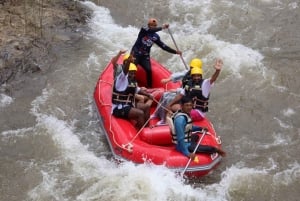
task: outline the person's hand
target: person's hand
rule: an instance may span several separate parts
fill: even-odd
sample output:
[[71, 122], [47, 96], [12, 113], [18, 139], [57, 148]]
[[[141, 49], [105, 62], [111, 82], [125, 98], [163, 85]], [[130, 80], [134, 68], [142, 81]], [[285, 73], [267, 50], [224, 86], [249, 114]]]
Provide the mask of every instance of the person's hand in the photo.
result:
[[154, 98], [152, 94], [148, 94], [147, 97], [152, 100], [154, 100]]
[[124, 54], [128, 51], [126, 50], [121, 50], [120, 49], [119, 54]]
[[221, 70], [221, 69], [223, 65], [223, 61], [221, 59], [217, 59], [215, 63], [214, 68], [217, 70]]
[[227, 156], [226, 155], [226, 151], [225, 153], [222, 149], [217, 149], [217, 153], [223, 157]]
[[203, 127], [202, 129], [202, 133], [207, 132], [208, 132], [208, 128], [207, 127]]
[[178, 55], [182, 56], [182, 53], [179, 49], [178, 51], [177, 49], [176, 54], [180, 54]]
[[166, 111], [171, 114], [172, 113], [172, 109], [171, 106], [167, 105], [165, 108]]
[[166, 111], [166, 116], [170, 117], [171, 118], [172, 118], [174, 114], [171, 109], [171, 107], [167, 106], [162, 108]]
[[166, 79], [162, 79], [161, 82], [163, 84], [165, 84], [169, 82], [170, 81], [167, 77]]
[[166, 116], [170, 118], [172, 118], [173, 114], [174, 113], [169, 110], [165, 109], [166, 111]]
[[166, 29], [169, 28], [169, 24], [163, 24], [162, 27], [162, 29]]
[[192, 160], [194, 160], [196, 156], [196, 154], [194, 153], [190, 153], [189, 156], [191, 159]]
[[135, 58], [131, 53], [129, 57], [128, 56], [128, 61], [132, 63], [136, 62], [135, 61]]

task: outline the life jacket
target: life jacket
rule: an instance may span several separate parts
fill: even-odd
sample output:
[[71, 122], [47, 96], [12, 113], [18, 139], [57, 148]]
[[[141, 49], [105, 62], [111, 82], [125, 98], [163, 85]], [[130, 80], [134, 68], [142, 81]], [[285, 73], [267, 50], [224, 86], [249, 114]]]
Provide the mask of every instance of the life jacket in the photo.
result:
[[184, 116], [186, 120], [186, 122], [184, 134], [184, 141], [186, 142], [190, 142], [191, 140], [192, 125], [192, 121], [191, 117], [187, 114], [180, 111], [179, 111], [176, 113], [171, 117], [167, 117], [166, 119], [168, 124], [169, 124], [171, 131], [172, 143], [177, 144], [177, 138], [175, 130], [174, 123], [175, 119], [179, 116]]
[[188, 82], [188, 81], [192, 79], [191, 74], [190, 76], [191, 70], [189, 70], [184, 76], [182, 79], [182, 87], [184, 87]]
[[135, 81], [130, 81], [128, 78], [128, 84], [127, 88], [123, 91], [118, 91], [115, 87], [115, 83], [114, 85], [112, 97], [112, 103], [115, 104], [132, 105], [134, 105], [134, 97], [136, 92], [137, 86], [137, 82]]
[[201, 88], [203, 81], [203, 79], [201, 79], [200, 83], [195, 83], [191, 80], [190, 79], [184, 87], [186, 96], [189, 96], [193, 101], [193, 107], [194, 109], [198, 109], [202, 111], [203, 112], [208, 112], [208, 105], [209, 95], [207, 98], [202, 95], [202, 88]]

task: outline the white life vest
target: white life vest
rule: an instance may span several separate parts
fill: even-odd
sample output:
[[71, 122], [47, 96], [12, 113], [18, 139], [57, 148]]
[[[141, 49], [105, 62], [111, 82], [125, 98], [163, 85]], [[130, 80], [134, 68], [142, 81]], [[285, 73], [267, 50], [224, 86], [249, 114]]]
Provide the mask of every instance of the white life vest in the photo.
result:
[[166, 120], [168, 124], [169, 125], [171, 130], [172, 142], [175, 144], [177, 144], [177, 136], [175, 130], [174, 124], [174, 120], [179, 116], [184, 116], [186, 118], [186, 122], [184, 134], [185, 134], [184, 141], [186, 142], [190, 142], [191, 140], [192, 122], [192, 121], [191, 117], [187, 114], [180, 111], [176, 113], [171, 117], [167, 117]]

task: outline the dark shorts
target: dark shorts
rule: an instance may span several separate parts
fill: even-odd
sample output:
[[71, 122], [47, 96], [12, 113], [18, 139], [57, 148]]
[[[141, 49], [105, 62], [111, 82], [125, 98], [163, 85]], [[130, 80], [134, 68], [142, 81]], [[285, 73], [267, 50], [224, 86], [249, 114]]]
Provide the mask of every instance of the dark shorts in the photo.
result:
[[[212, 154], [217, 152], [217, 149], [215, 147], [207, 145], [202, 145], [200, 144], [197, 149], [196, 153], [205, 153]], [[197, 144], [199, 137], [197, 134], [193, 134], [191, 137], [191, 144], [188, 148], [188, 150], [192, 153], [195, 149], [197, 146]]]
[[127, 119], [128, 119], [129, 112], [132, 107], [133, 106], [127, 106], [123, 107], [120, 109], [116, 107], [113, 111], [113, 115], [120, 118]]

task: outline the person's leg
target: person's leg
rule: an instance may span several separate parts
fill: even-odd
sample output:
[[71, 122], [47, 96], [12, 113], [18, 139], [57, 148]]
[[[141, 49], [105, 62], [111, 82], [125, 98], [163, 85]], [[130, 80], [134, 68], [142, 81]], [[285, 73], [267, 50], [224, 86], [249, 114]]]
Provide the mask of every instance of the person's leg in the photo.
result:
[[[212, 154], [217, 152], [217, 149], [214, 147], [206, 145], [202, 145], [200, 144], [197, 149], [196, 153], [205, 153]], [[197, 145], [198, 144], [194, 143], [192, 144], [188, 147], [188, 148], [190, 152], [193, 152]]]
[[150, 57], [145, 57], [139, 61], [140, 64], [146, 72], [147, 80], [147, 86], [148, 88], [152, 88], [152, 72], [150, 60]]
[[137, 106], [137, 108], [143, 111], [144, 120], [143, 125], [150, 117], [150, 106], [148, 104], [138, 103]]
[[172, 101], [175, 96], [175, 93], [171, 92], [165, 92], [161, 98], [160, 103], [161, 104], [159, 114], [158, 112], [160, 120], [158, 123], [159, 124], [165, 124], [166, 122], [167, 111], [166, 110], [167, 105]]
[[162, 96], [161, 96], [159, 101], [157, 105], [157, 107], [155, 111], [155, 116], [161, 119], [162, 119], [163, 115], [164, 108], [162, 107], [165, 101], [165, 94], [169, 92], [164, 92]]
[[146, 97], [143, 95], [139, 94], [135, 94], [135, 99], [136, 103], [144, 103], [146, 101]]
[[126, 107], [122, 107], [120, 108], [116, 107], [113, 111], [113, 116], [124, 119], [128, 119], [128, 115], [130, 108], [130, 106], [124, 106]]
[[[142, 110], [137, 108], [131, 107], [128, 113], [128, 119], [131, 119], [136, 120], [136, 127], [139, 129], [141, 129], [143, 126], [145, 122], [144, 113]], [[139, 102], [138, 104], [140, 104]]]
[[152, 72], [151, 68], [150, 57], [148, 56], [135, 56], [135, 61], [133, 62], [137, 65], [139, 65], [145, 70], [147, 79], [147, 86], [148, 88], [152, 88]]
[[176, 112], [181, 109], [181, 105], [179, 103], [175, 103], [177, 104], [172, 105], [171, 109], [173, 113]]
[[149, 106], [151, 108], [152, 105], [154, 100], [156, 100], [156, 97], [163, 93], [161, 89], [153, 89], [152, 91], [150, 90], [151, 91], [145, 90], [153, 96], [153, 99], [151, 99], [147, 97], [146, 96], [145, 103], [145, 104]]
[[144, 117], [144, 112], [140, 109], [129, 106], [126, 106], [119, 109], [120, 108], [115, 108], [113, 111], [113, 115], [116, 117], [128, 120], [135, 120], [136, 122], [136, 126], [139, 130], [143, 126], [145, 122]]
[[153, 102], [153, 100], [152, 99], [146, 98], [145, 104], [149, 106], [150, 108]]
[[[207, 153], [211, 154], [216, 152], [216, 149], [214, 147], [210, 146], [202, 145], [200, 144], [197, 149], [196, 153]], [[196, 134], [192, 134], [191, 137], [191, 144], [188, 148], [190, 152], [193, 152], [195, 149], [198, 143], [199, 137], [200, 136]]]
[[[217, 153], [221, 155], [221, 156], [225, 156], [227, 154], [224, 151], [215, 147], [206, 145], [202, 145], [200, 144], [197, 149], [196, 152], [197, 153], [206, 153], [210, 154]], [[195, 149], [197, 145], [199, 138], [200, 137], [196, 134], [192, 134], [194, 135], [191, 135], [191, 144], [188, 148], [190, 152], [193, 152]]]

